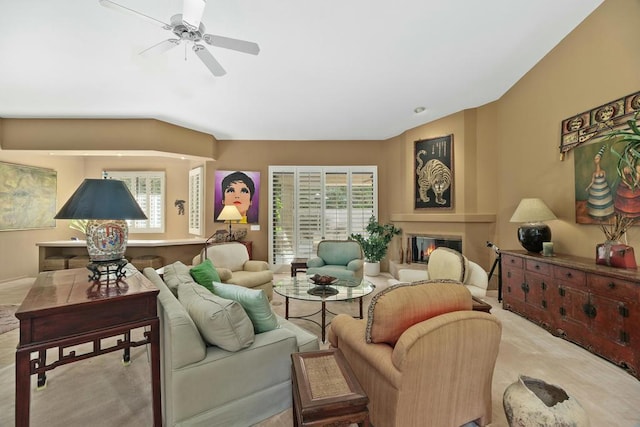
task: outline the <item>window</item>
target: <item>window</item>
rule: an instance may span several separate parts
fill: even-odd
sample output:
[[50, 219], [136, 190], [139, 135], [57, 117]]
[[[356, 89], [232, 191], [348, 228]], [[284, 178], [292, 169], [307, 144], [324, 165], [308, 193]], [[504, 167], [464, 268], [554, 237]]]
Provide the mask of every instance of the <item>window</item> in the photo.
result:
[[269, 255], [270, 263], [277, 266], [288, 264], [296, 257], [314, 257], [319, 240], [327, 239], [343, 240], [348, 238], [351, 233], [364, 233], [370, 217], [377, 214], [377, 170], [376, 166], [350, 167], [320, 167], [272, 166], [268, 170], [270, 175], [269, 184]]
[[104, 171], [104, 177], [110, 179], [118, 179], [124, 181], [134, 197], [148, 218], [147, 220], [135, 220], [127, 221], [130, 233], [163, 233], [165, 228], [165, 215], [164, 211], [165, 201], [165, 172], [113, 171]]

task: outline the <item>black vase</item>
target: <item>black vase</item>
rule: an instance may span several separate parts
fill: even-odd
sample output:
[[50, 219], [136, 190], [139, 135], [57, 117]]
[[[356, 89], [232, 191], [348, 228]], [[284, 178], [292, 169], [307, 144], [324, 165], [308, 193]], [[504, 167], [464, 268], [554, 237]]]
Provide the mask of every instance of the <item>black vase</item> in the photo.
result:
[[529, 252], [538, 253], [542, 252], [543, 247], [542, 243], [551, 241], [551, 229], [545, 223], [530, 223], [528, 224], [522, 224], [518, 229], [518, 238], [522, 246]]

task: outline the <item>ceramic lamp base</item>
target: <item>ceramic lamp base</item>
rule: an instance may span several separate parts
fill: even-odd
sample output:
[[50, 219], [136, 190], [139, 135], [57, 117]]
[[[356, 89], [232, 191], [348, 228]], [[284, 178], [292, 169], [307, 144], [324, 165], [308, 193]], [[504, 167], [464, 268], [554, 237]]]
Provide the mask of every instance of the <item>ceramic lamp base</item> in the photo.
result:
[[128, 227], [125, 220], [90, 220], [87, 225], [86, 230], [86, 240], [88, 253], [91, 261], [96, 262], [111, 261], [123, 259], [126, 251], [128, 234]]
[[543, 250], [543, 242], [547, 242], [551, 241], [551, 230], [545, 223], [527, 223], [520, 226], [518, 230], [518, 238], [521, 244], [528, 252], [539, 253]]

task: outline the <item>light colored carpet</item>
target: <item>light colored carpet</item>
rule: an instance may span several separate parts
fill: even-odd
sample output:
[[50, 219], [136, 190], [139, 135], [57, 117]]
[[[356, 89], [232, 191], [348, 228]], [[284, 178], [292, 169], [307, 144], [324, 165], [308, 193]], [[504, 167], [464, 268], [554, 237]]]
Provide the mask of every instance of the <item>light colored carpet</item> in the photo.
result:
[[[492, 311], [503, 323], [503, 334], [493, 384], [493, 427], [506, 427], [507, 423], [502, 406], [502, 393], [522, 373], [561, 386], [585, 407], [593, 427], [640, 427], [640, 382], [623, 370], [575, 345], [555, 337], [528, 321], [510, 312], [502, 310], [495, 297], [487, 297], [487, 301], [494, 307]], [[32, 426], [78, 426], [85, 425], [137, 427], [151, 425], [149, 367], [145, 349], [132, 349], [133, 363], [127, 367], [122, 366], [119, 352], [109, 354], [60, 367], [48, 373], [48, 387], [41, 391], [32, 391]], [[10, 364], [0, 370], [0, 426], [14, 426], [14, 365]], [[259, 427], [279, 427], [292, 425], [291, 410], [287, 410], [258, 424]], [[317, 304], [295, 301], [290, 305], [291, 315], [305, 314], [317, 310]], [[14, 330], [0, 336], [0, 347], [15, 351], [18, 333]], [[329, 310], [357, 314], [357, 303], [331, 303]], [[283, 298], [274, 294], [273, 307], [276, 313], [284, 315]], [[295, 323], [317, 334], [321, 331], [315, 324], [295, 319]], [[371, 279], [379, 290], [386, 286], [387, 275]]]
[[0, 305], [0, 334], [10, 331], [18, 327], [19, 323], [18, 319], [14, 315], [19, 305]]

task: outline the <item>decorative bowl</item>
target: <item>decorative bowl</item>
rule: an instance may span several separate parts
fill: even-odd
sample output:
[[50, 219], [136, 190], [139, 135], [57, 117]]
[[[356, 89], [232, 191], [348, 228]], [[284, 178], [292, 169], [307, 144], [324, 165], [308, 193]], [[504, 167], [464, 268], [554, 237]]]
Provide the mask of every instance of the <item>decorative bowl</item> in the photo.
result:
[[313, 283], [317, 285], [324, 285], [324, 286], [333, 284], [337, 282], [338, 280], [336, 277], [324, 275], [315, 274], [314, 276], [309, 276], [309, 280]]

